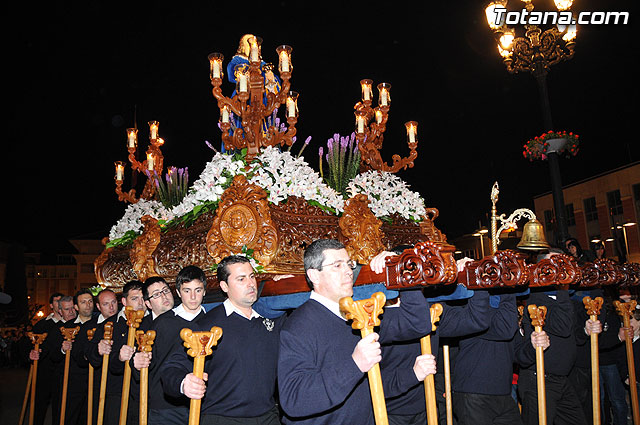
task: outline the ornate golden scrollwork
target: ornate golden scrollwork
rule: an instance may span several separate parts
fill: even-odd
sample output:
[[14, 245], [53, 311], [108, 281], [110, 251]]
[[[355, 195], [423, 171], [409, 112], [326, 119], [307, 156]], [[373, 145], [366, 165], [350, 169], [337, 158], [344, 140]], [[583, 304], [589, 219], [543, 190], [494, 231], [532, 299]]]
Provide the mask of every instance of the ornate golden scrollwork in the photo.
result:
[[130, 253], [130, 257], [133, 269], [139, 280], [143, 281], [150, 277], [158, 275], [155, 261], [153, 254], [161, 239], [161, 230], [157, 220], [149, 215], [146, 215], [141, 218], [144, 228], [142, 235], [135, 239]]
[[421, 285], [453, 284], [457, 280], [457, 267], [453, 254], [456, 248], [451, 245], [433, 242], [423, 242], [416, 244], [413, 250], [405, 250], [401, 255], [388, 258], [386, 268], [388, 289], [398, 289]]
[[232, 185], [222, 195], [215, 217], [206, 239], [207, 250], [217, 263], [221, 261], [224, 257], [241, 252], [243, 245], [254, 250], [253, 256], [263, 267], [269, 265], [276, 253], [278, 245], [278, 235], [270, 216], [266, 192], [259, 186], [249, 183], [245, 176], [239, 175], [234, 178]]
[[381, 230], [382, 223], [371, 211], [368, 206], [369, 202], [367, 195], [359, 194], [354, 197], [346, 201], [343, 215], [339, 220], [339, 226], [344, 238], [343, 242], [351, 258], [362, 264], [368, 264], [375, 255], [383, 251], [385, 247], [382, 241], [384, 235]]

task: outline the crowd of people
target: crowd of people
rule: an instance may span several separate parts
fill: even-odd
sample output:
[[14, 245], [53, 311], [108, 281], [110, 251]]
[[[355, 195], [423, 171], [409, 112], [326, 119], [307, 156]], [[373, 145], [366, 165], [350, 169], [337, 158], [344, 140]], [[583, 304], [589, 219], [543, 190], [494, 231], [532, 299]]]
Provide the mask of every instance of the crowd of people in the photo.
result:
[[[424, 379], [434, 375], [440, 423], [445, 424], [443, 345], [450, 348], [453, 415], [456, 424], [537, 424], [536, 347], [544, 349], [547, 420], [549, 424], [588, 424], [592, 422], [589, 335], [599, 333], [603, 423], [626, 424], [630, 410], [624, 338], [639, 339], [639, 309], [635, 313], [631, 327], [624, 327], [612, 304], [614, 300], [628, 301], [636, 295], [615, 288], [603, 293], [575, 291], [563, 286], [520, 292], [506, 290], [455, 291], [460, 294], [437, 299], [443, 308], [436, 330], [432, 330], [430, 310], [435, 295], [420, 288], [402, 290], [396, 298], [388, 299], [377, 330], [363, 338], [345, 318], [339, 307], [340, 298], [353, 296], [356, 265], [340, 242], [321, 238], [308, 246], [304, 255], [305, 276], [310, 289], [308, 300], [276, 317], [264, 317], [253, 308], [260, 297], [260, 286], [249, 258], [236, 254], [223, 259], [217, 267], [217, 281], [228, 299], [207, 310], [203, 304], [207, 286], [205, 273], [196, 266], [187, 266], [176, 275], [175, 294], [162, 277], [125, 283], [121, 295], [105, 288], [95, 297], [86, 289], [71, 296], [54, 292], [50, 298], [51, 314], [34, 325], [32, 332], [49, 334], [38, 350], [31, 350], [27, 358], [39, 361], [35, 405], [35, 425], [43, 425], [47, 408], [51, 405], [53, 425], [59, 425], [61, 388], [65, 353], [71, 350], [65, 425], [87, 425], [88, 365], [93, 366], [93, 424], [98, 416], [101, 369], [106, 356], [108, 360], [103, 425], [117, 425], [121, 414], [124, 368], [128, 363], [132, 371], [127, 417], [128, 424], [138, 424], [140, 369], [148, 368], [148, 424], [185, 424], [188, 420], [190, 399], [202, 400], [200, 424], [374, 424], [374, 417], [367, 372], [379, 364], [390, 424], [426, 424]], [[197, 377], [179, 334], [182, 328], [208, 332], [215, 325], [224, 331], [212, 355], [206, 358], [203, 377]], [[125, 307], [146, 312], [138, 329], [157, 333], [150, 353], [128, 346]], [[598, 320], [590, 320], [581, 300], [585, 296], [604, 296], [606, 301]], [[542, 331], [536, 331], [525, 306], [532, 304], [547, 307], [546, 319]], [[369, 264], [374, 272], [383, 272], [387, 257], [399, 254], [399, 250], [377, 254]], [[81, 327], [73, 342], [63, 340], [59, 327]], [[420, 339], [429, 334], [432, 354], [422, 354]], [[105, 337], [105, 323], [113, 324], [113, 338]], [[638, 362], [640, 342], [633, 344]], [[542, 259], [559, 252], [553, 249]]]

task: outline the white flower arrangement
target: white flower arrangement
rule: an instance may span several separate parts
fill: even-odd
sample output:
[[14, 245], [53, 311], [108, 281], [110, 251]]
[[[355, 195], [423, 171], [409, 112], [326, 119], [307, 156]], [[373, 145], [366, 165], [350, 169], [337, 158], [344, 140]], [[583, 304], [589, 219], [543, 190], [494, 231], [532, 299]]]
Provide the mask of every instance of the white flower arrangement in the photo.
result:
[[[297, 196], [337, 215], [344, 211], [344, 200], [342, 196], [323, 182], [321, 176], [300, 157], [294, 157], [287, 151], [283, 152], [273, 147], [267, 147], [248, 165], [236, 155], [218, 153], [206, 164], [205, 169], [189, 190], [181, 203], [169, 210], [157, 201], [140, 199], [137, 203], [128, 206], [123, 217], [111, 229], [109, 236], [111, 241], [124, 237], [129, 232], [142, 233], [143, 227], [140, 218], [147, 214], [166, 223], [184, 216], [200, 205], [217, 201], [236, 175], [246, 175], [249, 181], [265, 189], [268, 193], [268, 201], [277, 205], [291, 196]], [[395, 175], [385, 172], [369, 171], [357, 176], [348, 183], [349, 196], [362, 193], [369, 197], [371, 210], [377, 218], [389, 217], [394, 213], [399, 213], [403, 218], [420, 221], [425, 212], [424, 201], [418, 193], [410, 191], [407, 184]]]
[[370, 170], [357, 176], [349, 182], [347, 189], [350, 197], [360, 194], [366, 194], [369, 199], [369, 207], [375, 216], [379, 218], [385, 217], [389, 217], [396, 212], [407, 220], [420, 221], [426, 213], [424, 200], [419, 193], [411, 191], [407, 183], [394, 174], [387, 172], [381, 172]]

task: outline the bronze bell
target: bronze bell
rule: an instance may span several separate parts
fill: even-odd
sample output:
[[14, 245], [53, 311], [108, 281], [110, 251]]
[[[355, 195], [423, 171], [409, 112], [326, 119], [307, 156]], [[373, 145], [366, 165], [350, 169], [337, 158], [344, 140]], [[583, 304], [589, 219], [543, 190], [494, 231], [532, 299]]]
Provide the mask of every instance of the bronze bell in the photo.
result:
[[520, 242], [516, 245], [518, 249], [530, 251], [539, 251], [549, 249], [550, 247], [545, 238], [542, 224], [536, 219], [532, 219], [524, 225], [523, 231], [523, 235]]

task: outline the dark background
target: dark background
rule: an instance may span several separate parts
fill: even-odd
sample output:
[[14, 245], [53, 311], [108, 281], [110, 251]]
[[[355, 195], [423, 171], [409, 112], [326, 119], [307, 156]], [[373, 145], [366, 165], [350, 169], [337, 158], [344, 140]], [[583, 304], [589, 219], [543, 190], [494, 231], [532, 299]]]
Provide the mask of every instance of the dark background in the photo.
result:
[[[220, 146], [219, 113], [211, 92], [207, 54], [216, 51], [225, 54], [225, 68], [243, 34], [250, 33], [263, 37], [263, 60], [277, 63], [276, 46], [287, 43], [293, 47], [292, 89], [299, 92], [298, 146], [308, 136], [314, 136], [304, 157], [317, 170], [317, 152], [335, 132], [346, 136], [354, 130], [353, 105], [360, 99], [360, 78], [391, 83], [392, 101], [383, 154], [389, 163], [393, 153], [407, 154], [404, 121], [418, 120], [419, 156], [414, 168], [398, 174], [441, 213], [435, 224], [451, 238], [477, 229], [480, 221], [486, 226], [490, 205], [489, 193], [494, 180], [500, 183], [499, 213], [523, 207], [533, 208], [533, 196], [551, 191], [547, 162], [530, 162], [521, 155], [525, 141], [544, 132], [537, 85], [530, 73], [508, 74], [484, 17], [485, 2], [467, 0], [438, 2], [318, 2], [233, 3], [213, 2], [88, 2], [69, 4], [18, 2], [5, 7], [4, 95], [9, 111], [2, 151], [3, 175], [3, 221], [0, 239], [23, 244], [30, 249], [55, 248], [70, 238], [102, 238], [122, 215], [125, 207], [114, 195], [114, 160], [126, 160], [125, 129], [133, 126], [136, 111], [141, 153], [147, 148], [148, 120], [158, 120], [166, 165], [188, 166], [193, 182], [213, 154], [204, 141]], [[548, 79], [554, 128], [579, 133], [582, 143], [577, 158], [560, 160], [564, 185], [640, 159], [636, 129], [638, 112], [636, 15], [631, 1], [577, 1], [574, 11], [630, 11], [629, 25], [579, 26], [575, 58], [552, 67]], [[551, 0], [536, 0], [536, 10], [552, 6]], [[522, 8], [522, 3], [511, 0], [509, 9]], [[225, 82], [223, 91], [229, 96], [233, 86]], [[131, 181], [127, 171], [125, 189]]]

